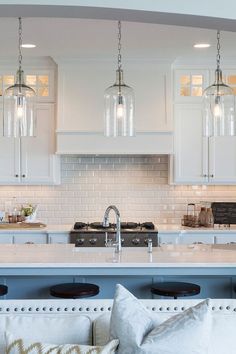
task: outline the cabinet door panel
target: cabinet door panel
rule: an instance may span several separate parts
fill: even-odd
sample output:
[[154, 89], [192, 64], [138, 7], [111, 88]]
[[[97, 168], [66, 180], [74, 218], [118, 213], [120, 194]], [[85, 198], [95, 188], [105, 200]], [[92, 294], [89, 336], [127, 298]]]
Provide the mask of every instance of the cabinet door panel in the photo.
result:
[[207, 158], [207, 147], [202, 138], [202, 112], [201, 105], [195, 104], [178, 104], [175, 108], [175, 136], [174, 144], [175, 148], [174, 163], [174, 182], [179, 183], [187, 183], [191, 184], [200, 183], [205, 183], [208, 178], [203, 176], [207, 174], [206, 170]]
[[13, 242], [13, 235], [8, 233], [0, 233], [0, 244], [12, 244]]
[[179, 240], [179, 244], [196, 244], [200, 243], [207, 244], [214, 244], [214, 235], [205, 234], [197, 233], [199, 234], [194, 234], [190, 233], [192, 234], [180, 234]]
[[21, 182], [25, 184], [52, 184], [56, 181], [60, 171], [56, 172], [58, 165], [58, 157], [54, 156], [55, 149], [54, 116], [54, 104], [39, 104], [37, 107], [37, 128], [36, 137], [24, 138], [21, 139]]
[[0, 167], [0, 184], [18, 184], [20, 181], [20, 143], [19, 139], [3, 137], [3, 109], [1, 104], [0, 111]]
[[158, 238], [159, 244], [177, 244], [178, 242], [179, 234], [162, 234], [158, 233]]
[[57, 243], [62, 244], [60, 243], [65, 244], [69, 243], [69, 234], [65, 233], [66, 234], [49, 234], [48, 239], [49, 243], [53, 244]]
[[227, 233], [229, 234], [224, 234], [216, 235], [215, 238], [215, 243], [218, 244], [228, 244], [233, 243], [231, 244], [236, 244], [236, 234], [231, 234]]
[[200, 103], [202, 99], [202, 95], [204, 90], [209, 84], [209, 70], [197, 69], [192, 69], [186, 70], [179, 69], [175, 70], [174, 79], [174, 98], [175, 102], [179, 102], [188, 103], [192, 102], [196, 103]]
[[46, 244], [47, 242], [47, 234], [41, 233], [43, 234], [36, 234], [38, 233], [32, 234], [20, 234], [20, 233], [14, 235], [14, 244], [22, 244], [29, 243], [42, 244]]
[[215, 183], [221, 183], [236, 184], [236, 137], [213, 137], [209, 139], [209, 168], [210, 182], [214, 184]]

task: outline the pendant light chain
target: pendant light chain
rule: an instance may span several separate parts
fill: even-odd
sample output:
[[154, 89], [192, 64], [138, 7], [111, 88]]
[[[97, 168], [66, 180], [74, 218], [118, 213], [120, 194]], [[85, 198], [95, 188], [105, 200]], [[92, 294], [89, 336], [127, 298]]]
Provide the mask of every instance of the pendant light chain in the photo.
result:
[[121, 49], [121, 21], [118, 21], [118, 70], [121, 71], [122, 69], [122, 64]]
[[104, 132], [105, 136], [110, 137], [130, 137], [135, 135], [134, 126], [134, 92], [132, 88], [125, 84], [123, 79], [122, 58], [121, 52], [122, 48], [121, 39], [122, 41], [121, 21], [117, 20], [115, 23], [117, 27], [117, 60], [116, 75], [116, 79], [115, 83], [107, 88], [104, 95], [105, 103], [104, 107], [105, 127]]
[[217, 34], [217, 57], [216, 55], [217, 70], [221, 69], [220, 68], [220, 58], [221, 60], [220, 53], [220, 48], [221, 50], [220, 43], [220, 32], [218, 29]]
[[22, 66], [22, 20], [20, 16], [19, 19], [19, 28], [18, 32], [19, 38], [18, 47], [19, 53], [18, 60], [19, 66], [19, 70], [21, 70]]

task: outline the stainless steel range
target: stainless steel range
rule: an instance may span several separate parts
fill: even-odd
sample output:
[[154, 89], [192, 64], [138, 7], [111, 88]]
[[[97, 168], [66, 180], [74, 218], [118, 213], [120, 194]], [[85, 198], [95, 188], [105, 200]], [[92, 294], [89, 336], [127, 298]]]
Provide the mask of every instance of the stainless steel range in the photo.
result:
[[[70, 243], [74, 243], [76, 247], [105, 247], [107, 240], [115, 238], [116, 229], [116, 225], [110, 223], [108, 227], [105, 227], [102, 222], [86, 223], [80, 222], [76, 222], [73, 229], [70, 233]], [[158, 232], [156, 226], [151, 222], [138, 223], [132, 222], [121, 222], [121, 243], [123, 247], [147, 247], [149, 239], [152, 241], [152, 246], [156, 247], [158, 244]]]

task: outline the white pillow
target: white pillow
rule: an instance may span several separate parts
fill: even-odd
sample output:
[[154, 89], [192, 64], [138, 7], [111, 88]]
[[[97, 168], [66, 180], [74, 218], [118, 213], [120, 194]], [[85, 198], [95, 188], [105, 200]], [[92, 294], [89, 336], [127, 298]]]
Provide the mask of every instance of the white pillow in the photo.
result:
[[103, 347], [82, 345], [78, 344], [65, 344], [61, 345], [49, 344], [38, 342], [31, 342], [24, 339], [15, 337], [10, 333], [6, 332], [6, 354], [60, 354], [76, 353], [85, 354], [114, 354], [119, 342], [118, 340], [113, 340], [111, 341]]
[[92, 344], [92, 321], [88, 316], [75, 314], [76, 315], [60, 315], [62, 314], [53, 315], [45, 314], [36, 316], [32, 314], [33, 315], [11, 315], [6, 318], [6, 325], [4, 329], [4, 332], [14, 333], [15, 337], [20, 338], [24, 338], [31, 341], [41, 341], [48, 343], [64, 344], [65, 343], [89, 345]]
[[121, 285], [117, 285], [111, 317], [110, 337], [119, 339], [120, 342], [118, 350], [118, 354], [193, 354], [207, 354], [210, 343], [211, 325], [212, 320], [211, 315], [211, 311], [208, 305], [208, 299], [193, 307], [188, 309], [182, 313], [175, 315], [158, 325], [153, 319], [152, 313], [145, 308], [143, 304]]

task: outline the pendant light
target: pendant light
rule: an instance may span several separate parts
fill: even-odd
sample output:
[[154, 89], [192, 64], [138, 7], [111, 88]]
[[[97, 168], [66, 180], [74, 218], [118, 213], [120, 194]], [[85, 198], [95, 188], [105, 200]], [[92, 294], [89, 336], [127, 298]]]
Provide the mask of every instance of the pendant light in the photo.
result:
[[133, 89], [125, 84], [123, 80], [122, 60], [121, 55], [121, 23], [122, 22], [118, 21], [118, 67], [116, 71], [116, 80], [115, 84], [106, 89], [104, 96], [105, 102], [105, 129], [104, 134], [109, 137], [126, 136], [130, 137], [135, 135], [134, 128], [134, 94]]
[[14, 137], [16, 138], [30, 136], [35, 136], [35, 108], [36, 94], [34, 90], [30, 87], [25, 84], [24, 79], [24, 73], [22, 69], [22, 54], [21, 50], [22, 46], [22, 21], [19, 17], [19, 28], [18, 33], [19, 37], [18, 46], [19, 53], [18, 60], [18, 70], [16, 74], [15, 84], [9, 87], [5, 90], [3, 100], [4, 126], [3, 128], [4, 136], [9, 137]]
[[227, 85], [223, 82], [222, 73], [220, 66], [220, 33], [221, 32], [217, 31], [217, 53], [216, 60], [217, 66], [215, 72], [215, 81], [212, 85], [205, 89], [203, 96], [203, 135], [208, 137], [213, 136], [232, 136], [236, 135], [236, 128], [235, 105], [235, 97], [232, 88]]

